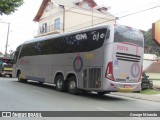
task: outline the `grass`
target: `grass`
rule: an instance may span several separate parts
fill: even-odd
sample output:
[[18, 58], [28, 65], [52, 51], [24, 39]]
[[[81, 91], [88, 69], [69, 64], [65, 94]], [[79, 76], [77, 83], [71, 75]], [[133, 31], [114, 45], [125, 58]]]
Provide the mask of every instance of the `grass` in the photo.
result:
[[151, 89], [144, 89], [146, 90], [142, 90], [141, 93], [142, 94], [151, 95], [160, 94], [160, 91], [158, 91]]

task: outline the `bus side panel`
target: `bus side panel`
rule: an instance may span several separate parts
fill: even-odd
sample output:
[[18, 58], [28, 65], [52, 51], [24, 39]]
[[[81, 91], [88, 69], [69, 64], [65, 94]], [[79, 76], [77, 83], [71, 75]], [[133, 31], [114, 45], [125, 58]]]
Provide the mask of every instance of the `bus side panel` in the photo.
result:
[[103, 63], [104, 59], [104, 51], [103, 46], [101, 47], [96, 50], [88, 52], [86, 52], [82, 54], [79, 55], [82, 57], [83, 65], [82, 70], [78, 73], [79, 79], [79, 88], [87, 90], [91, 90], [100, 91], [102, 90], [103, 83], [102, 80], [103, 68], [102, 70], [103, 66], [102, 68], [104, 61]]

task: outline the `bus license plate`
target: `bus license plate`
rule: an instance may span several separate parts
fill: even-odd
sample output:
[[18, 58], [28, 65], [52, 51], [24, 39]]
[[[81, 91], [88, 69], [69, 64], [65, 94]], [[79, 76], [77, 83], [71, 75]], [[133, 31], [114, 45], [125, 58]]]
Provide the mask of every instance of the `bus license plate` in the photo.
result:
[[131, 88], [131, 86], [129, 85], [124, 85], [124, 88]]

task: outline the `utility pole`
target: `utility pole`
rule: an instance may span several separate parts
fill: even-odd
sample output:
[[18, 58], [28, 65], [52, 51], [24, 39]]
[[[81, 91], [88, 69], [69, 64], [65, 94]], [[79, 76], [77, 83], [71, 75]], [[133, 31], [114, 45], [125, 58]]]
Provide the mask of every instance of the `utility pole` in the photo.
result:
[[5, 49], [5, 57], [7, 57], [7, 53], [8, 43], [9, 33], [10, 27], [10, 23], [8, 23], [8, 26], [7, 37]]
[[3, 22], [0, 21], [0, 23], [3, 23], [8, 25], [7, 36], [5, 48], [5, 52], [4, 57], [7, 57], [7, 53], [8, 43], [9, 35], [10, 27], [10, 23], [6, 22], [1, 21]]

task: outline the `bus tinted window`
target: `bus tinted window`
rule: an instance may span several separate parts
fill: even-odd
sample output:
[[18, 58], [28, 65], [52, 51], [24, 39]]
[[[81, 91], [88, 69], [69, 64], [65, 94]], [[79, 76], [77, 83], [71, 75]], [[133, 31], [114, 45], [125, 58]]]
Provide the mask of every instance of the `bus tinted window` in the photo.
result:
[[55, 54], [68, 53], [81, 52], [85, 52], [89, 51], [94, 50], [102, 46], [104, 42], [106, 35], [106, 33], [107, 29], [100, 29], [92, 31], [91, 31], [79, 33], [77, 34], [68, 35], [55, 38], [51, 38], [49, 39], [36, 42], [28, 43], [23, 45], [23, 47], [21, 51], [20, 58], [24, 56], [42, 55], [49, 54]]
[[139, 46], [143, 47], [143, 36], [142, 32], [133, 28], [128, 27], [124, 26], [115, 26], [115, 32], [114, 41], [117, 42], [127, 42], [135, 44]]
[[[106, 37], [107, 38], [110, 36], [107, 34], [107, 30], [108, 29], [101, 29], [99, 30], [98, 30], [90, 32], [90, 34], [88, 36], [89, 40], [88, 43], [89, 41], [88, 46], [88, 51], [94, 50], [102, 46]], [[107, 35], [109, 36], [105, 36]]]
[[19, 52], [22, 46], [20, 46], [22, 45], [18, 46], [14, 54], [13, 61], [13, 63], [16, 63], [18, 58]]

